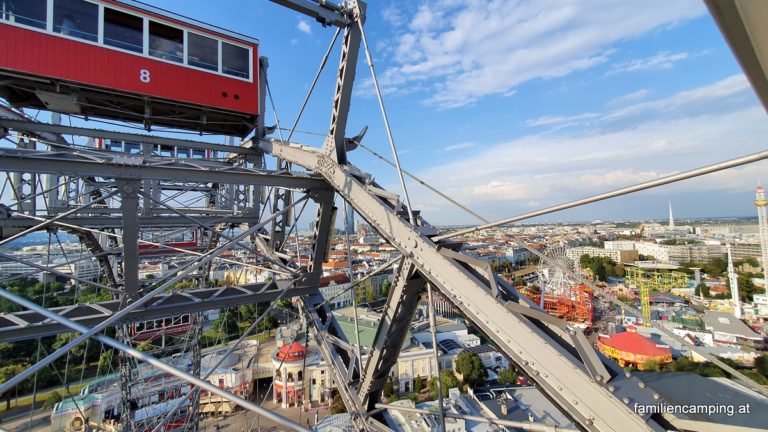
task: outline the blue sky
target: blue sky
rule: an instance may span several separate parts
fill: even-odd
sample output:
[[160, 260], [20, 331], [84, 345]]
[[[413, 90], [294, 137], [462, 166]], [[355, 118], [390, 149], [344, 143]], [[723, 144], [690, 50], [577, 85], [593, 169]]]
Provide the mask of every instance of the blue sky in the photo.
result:
[[[762, 150], [761, 144], [768, 135], [768, 118], [703, 4], [695, 0], [651, 0], [640, 2], [597, 0], [564, 1], [442, 0], [426, 1], [370, 2], [366, 29], [403, 166], [490, 219], [500, 218]], [[334, 31], [281, 6], [265, 1], [161, 0], [152, 4], [260, 39], [261, 54], [270, 58], [269, 78], [282, 127], [291, 125]], [[540, 219], [549, 220], [666, 218], [668, 200], [674, 204], [676, 217], [754, 215], [753, 190], [759, 178], [767, 179], [765, 162]], [[391, 158], [367, 67], [361, 54], [347, 135], [351, 136], [367, 124], [370, 128], [364, 143]], [[327, 131], [338, 53], [338, 44], [298, 129], [322, 133]], [[409, 182], [413, 203], [434, 224], [460, 224], [477, 222], [413, 182]], [[400, 189], [393, 170], [358, 149], [349, 158], [393, 192]], [[297, 133], [294, 140], [319, 145], [321, 137]]]

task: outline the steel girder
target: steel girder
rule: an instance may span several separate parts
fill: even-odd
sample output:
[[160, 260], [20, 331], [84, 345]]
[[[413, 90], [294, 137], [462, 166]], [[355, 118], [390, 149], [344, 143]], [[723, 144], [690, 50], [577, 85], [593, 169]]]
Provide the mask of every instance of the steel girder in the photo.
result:
[[418, 307], [420, 296], [424, 281], [410, 261], [404, 261], [402, 265], [391, 290], [369, 355], [366, 362], [365, 367], [358, 391], [358, 397], [367, 411], [373, 411], [391, 369], [397, 361], [415, 312]]
[[649, 393], [636, 388], [631, 397], [617, 398], [610, 388], [590, 377], [584, 364], [532, 320], [519, 314], [511, 313], [491, 292], [491, 287], [469, 271], [457, 261], [440, 253], [437, 246], [425, 233], [431, 227], [419, 217], [415, 227], [403, 219], [402, 205], [383, 198], [370, 190], [370, 177], [361, 175], [354, 167], [340, 165], [325, 153], [313, 148], [262, 139], [258, 144], [267, 153], [321, 174], [375, 229], [413, 263], [420, 273], [433, 284], [509, 358], [534, 380], [547, 395], [584, 429], [595, 431], [645, 431], [657, 428], [654, 421], [633, 412], [627, 404], [634, 403], [658, 403]]
[[[97, 229], [110, 228], [119, 228], [123, 225], [120, 216], [72, 216], [58, 220], [63, 224]], [[171, 214], [161, 214], [153, 216], [139, 216], [138, 219], [139, 226], [157, 228], [172, 228], [190, 226], [190, 221], [182, 217]], [[253, 217], [222, 215], [190, 215], [197, 220], [207, 225], [222, 223], [239, 225], [253, 221]], [[22, 229], [28, 229], [40, 223], [39, 221], [25, 217], [13, 216], [4, 218], [0, 215], [0, 228], [5, 229], [17, 228]]]
[[[183, 314], [237, 306], [247, 304], [271, 301], [279, 297], [290, 284], [286, 279], [273, 282], [236, 286], [174, 291], [159, 295], [147, 304], [127, 315], [121, 322], [130, 322], [162, 318]], [[51, 321], [34, 312], [25, 311], [0, 315], [0, 343], [50, 336], [71, 331], [66, 327]], [[80, 304], [54, 308], [49, 310], [88, 327], [94, 327], [120, 310], [121, 300], [112, 300], [90, 304]], [[285, 297], [308, 295], [319, 291], [316, 285], [302, 285], [289, 289]]]
[[206, 150], [247, 155], [255, 153], [252, 149], [174, 138], [169, 138], [143, 134], [110, 131], [101, 129], [85, 128], [51, 124], [25, 120], [4, 118], [0, 109], [0, 128], [4, 128], [22, 131], [26, 133], [33, 133], [43, 139], [61, 143], [60, 141], [50, 139], [61, 134], [96, 138], [100, 138], [124, 141], [131, 141], [146, 144], [151, 144], [173, 146], [191, 149]]
[[0, 170], [9, 172], [57, 174], [63, 176], [88, 174], [99, 177], [130, 179], [155, 179], [173, 181], [248, 185], [268, 185], [289, 188], [330, 190], [328, 183], [317, 177], [299, 173], [277, 173], [272, 171], [235, 167], [229, 164], [215, 163], [192, 159], [171, 160], [167, 158], [145, 157], [138, 155], [86, 152], [51, 152], [30, 150], [0, 149]]

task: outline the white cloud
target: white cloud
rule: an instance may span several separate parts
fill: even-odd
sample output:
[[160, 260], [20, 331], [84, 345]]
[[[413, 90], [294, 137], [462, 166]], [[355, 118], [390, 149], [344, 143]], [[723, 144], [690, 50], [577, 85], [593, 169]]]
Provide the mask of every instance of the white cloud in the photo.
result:
[[312, 30], [309, 24], [304, 20], [300, 20], [297, 25], [297, 29], [302, 32], [308, 35], [312, 35]]
[[466, 141], [468, 142], [463, 142], [451, 145], [445, 146], [447, 147], [442, 148], [442, 151], [453, 151], [475, 147], [478, 143], [475, 141]]
[[647, 98], [652, 92], [648, 89], [641, 89], [636, 91], [628, 93], [624, 95], [611, 100], [607, 102], [607, 105], [611, 106], [624, 105], [622, 104], [633, 103], [638, 102]]
[[387, 4], [382, 10], [382, 17], [385, 21], [391, 25], [396, 26], [402, 25], [406, 22], [406, 18], [403, 13], [401, 7], [395, 4]]
[[528, 126], [555, 126], [565, 124], [575, 124], [581, 121], [595, 118], [601, 115], [597, 113], [584, 113], [582, 114], [567, 116], [545, 116], [528, 120], [524, 123]]
[[[638, 103], [611, 111], [570, 116], [553, 116], [536, 119], [530, 122], [548, 126], [560, 132], [547, 131], [489, 145], [455, 161], [423, 170], [418, 176], [460, 202], [476, 210], [484, 209], [486, 218], [499, 218], [531, 210], [530, 202], [546, 206], [622, 187], [763, 150], [764, 140], [755, 137], [768, 136], [768, 120], [743, 75], [736, 75], [705, 86], [681, 92], [662, 99]], [[653, 194], [690, 191], [733, 191], [751, 187], [765, 167], [752, 165], [645, 192]], [[412, 195], [414, 202], [430, 202], [439, 209], [431, 217], [434, 223], [457, 223], [457, 211], [448, 204], [438, 204], [429, 192], [416, 190]], [[589, 128], [563, 130], [558, 127], [574, 118], [584, 118]]]
[[614, 65], [605, 75], [612, 75], [620, 73], [644, 70], [654, 70], [667, 69], [672, 67], [674, 63], [685, 59], [689, 58], [689, 54], [686, 52], [672, 53], [665, 51], [643, 59], [636, 59]]
[[410, 11], [411, 19], [396, 38], [393, 64], [380, 75], [386, 92], [405, 91], [416, 84], [429, 93], [426, 101], [442, 108], [458, 107], [472, 103], [485, 96], [511, 94], [517, 86], [527, 81], [565, 76], [575, 71], [587, 69], [606, 62], [613, 52], [612, 45], [619, 41], [639, 36], [649, 31], [704, 14], [706, 9], [696, 0], [648, 0], [640, 7], [633, 2], [596, 0], [565, 2], [558, 0], [541, 0], [536, 2], [501, 0], [438, 0], [425, 3]]

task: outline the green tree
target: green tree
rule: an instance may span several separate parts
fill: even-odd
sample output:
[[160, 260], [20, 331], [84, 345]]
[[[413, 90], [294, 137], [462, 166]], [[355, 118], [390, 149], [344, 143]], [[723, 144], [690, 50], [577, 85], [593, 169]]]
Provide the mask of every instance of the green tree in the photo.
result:
[[293, 306], [292, 299], [290, 298], [283, 298], [277, 301], [277, 306], [283, 308], [292, 308]]
[[681, 372], [694, 371], [697, 369], [697, 365], [692, 361], [686, 357], [681, 356], [676, 360], [672, 363], [672, 370], [676, 372]]
[[[442, 371], [440, 374], [441, 391], [443, 399], [448, 397], [449, 389], [458, 387], [459, 383], [458, 379], [449, 371]], [[434, 377], [429, 380], [428, 385], [428, 390], [431, 398], [436, 399], [437, 397], [437, 377]]]
[[710, 297], [710, 292], [709, 288], [706, 284], [702, 283], [698, 284], [695, 289], [695, 294], [698, 295], [702, 295], [705, 297]]
[[385, 279], [382, 283], [380, 292], [380, 296], [383, 298], [387, 298], [390, 290], [391, 288], [391, 282], [387, 279]]
[[419, 394], [415, 392], [411, 393], [410, 393], [405, 397], [410, 400], [415, 404], [418, 403], [419, 399]]
[[333, 397], [330, 409], [330, 414], [337, 414], [346, 413], [347, 411], [346, 407], [340, 395], [338, 393]]
[[382, 391], [384, 396], [388, 399], [390, 399], [394, 393], [394, 388], [392, 378], [390, 375], [384, 385], [383, 391]]
[[265, 316], [259, 324], [258, 327], [261, 331], [270, 331], [278, 327], [278, 322], [276, 318], [270, 314], [270, 315]]
[[240, 315], [241, 319], [251, 324], [257, 320], [264, 308], [261, 307], [261, 303], [252, 303], [250, 304], [245, 304], [238, 307], [238, 311]]
[[724, 258], [718, 257], [713, 257], [706, 262], [702, 267], [703, 271], [707, 274], [711, 276], [720, 276], [726, 271], [727, 267], [727, 262]]
[[590, 267], [591, 263], [591, 258], [589, 254], [582, 254], [579, 259], [579, 263], [581, 268], [586, 268]]
[[751, 370], [742, 370], [741, 373], [744, 373], [743, 374], [757, 383], [764, 386], [768, 384], [768, 378], [761, 374], [755, 371]]
[[499, 379], [500, 383], [507, 384], [514, 384], [517, 382], [518, 376], [517, 372], [512, 369], [506, 369], [499, 372]]
[[414, 392], [418, 394], [423, 390], [423, 383], [421, 377], [417, 375], [414, 380]]
[[749, 275], [742, 273], [738, 273], [737, 280], [738, 285], [739, 289], [739, 296], [742, 301], [753, 302], [753, 296], [758, 290], [754, 284], [751, 277]]
[[768, 377], [768, 354], [764, 353], [756, 359], [754, 364], [757, 371], [763, 375], [767, 377]]
[[519, 276], [516, 276], [514, 280], [514, 286], [517, 287], [521, 287], [525, 285], [525, 282], [523, 278]]
[[371, 288], [366, 289], [366, 301], [368, 302], [372, 302], [378, 299], [378, 297], [373, 286], [369, 287]]
[[[6, 366], [0, 368], [0, 384], [4, 383], [22, 372], [30, 366], [27, 364], [20, 363], [18, 364], [13, 364]], [[10, 409], [10, 403], [12, 394], [14, 393], [13, 389], [8, 389], [3, 395], [6, 401], [6, 411]]]
[[472, 387], [484, 382], [487, 377], [487, 372], [478, 354], [472, 352], [464, 351], [457, 356], [456, 363], [456, 371], [462, 375], [464, 382]]
[[[99, 344], [91, 342], [89, 343], [83, 343], [73, 348], [70, 352], [76, 356], [81, 357], [85, 354], [87, 354], [87, 360], [94, 360], [98, 357], [100, 350]], [[80, 335], [76, 333], [63, 333], [56, 336], [52, 346], [54, 349], [58, 349], [75, 339]]]
[[711, 363], [700, 364], [695, 372], [700, 376], [709, 377], [726, 377], [725, 373], [717, 366]]
[[231, 335], [235, 335], [239, 334], [239, 327], [236, 315], [235, 309], [229, 309], [221, 312], [218, 318], [214, 320], [211, 326], [213, 332], [218, 335], [222, 340], [226, 340]]
[[98, 363], [97, 374], [99, 376], [109, 374], [112, 366], [115, 364], [115, 360], [112, 349], [110, 349], [105, 351], [100, 355]]
[[658, 361], [653, 360], [649, 360], [645, 362], [644, 361], [642, 370], [649, 371], [660, 371], [661, 367], [661, 366]]
[[58, 391], [54, 391], [54, 392], [50, 394], [44, 403], [43, 406], [44, 409], [53, 409], [55, 405], [63, 400], [62, 396]]

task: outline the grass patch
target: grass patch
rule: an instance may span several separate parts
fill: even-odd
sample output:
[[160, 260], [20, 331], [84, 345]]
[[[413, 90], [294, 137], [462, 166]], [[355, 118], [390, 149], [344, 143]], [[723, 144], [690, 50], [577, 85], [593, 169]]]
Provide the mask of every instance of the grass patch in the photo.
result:
[[[39, 393], [38, 391], [35, 406], [37, 408], [41, 408], [47, 399], [52, 396], [57, 392], [62, 396], [66, 398], [68, 395], [63, 385], [59, 387], [47, 389]], [[18, 398], [11, 399], [10, 408], [12, 410], [19, 410], [28, 409], [32, 406], [33, 396], [31, 395], [26, 395]], [[69, 386], [70, 393], [73, 395], [77, 395], [82, 388], [89, 384], [85, 382], [81, 384], [73, 384]], [[0, 412], [6, 412], [6, 403], [4, 398], [0, 402]]]

